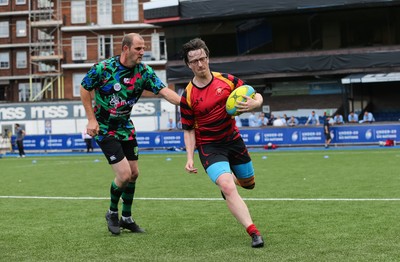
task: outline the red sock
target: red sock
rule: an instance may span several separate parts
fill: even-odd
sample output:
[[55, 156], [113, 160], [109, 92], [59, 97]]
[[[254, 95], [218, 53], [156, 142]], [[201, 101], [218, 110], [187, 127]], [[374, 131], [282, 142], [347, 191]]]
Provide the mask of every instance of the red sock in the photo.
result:
[[252, 236], [253, 234], [260, 235], [260, 233], [254, 224], [250, 224], [252, 225], [248, 226], [246, 230], [249, 235]]

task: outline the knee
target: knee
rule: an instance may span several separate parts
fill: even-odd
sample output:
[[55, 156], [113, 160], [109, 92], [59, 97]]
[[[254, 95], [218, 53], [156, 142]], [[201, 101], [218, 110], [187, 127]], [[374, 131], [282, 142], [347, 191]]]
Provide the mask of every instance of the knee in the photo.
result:
[[135, 182], [137, 179], [139, 175], [139, 171], [137, 169], [135, 170], [131, 170], [130, 177], [130, 182]]
[[224, 195], [228, 196], [232, 194], [233, 192], [237, 191], [236, 189], [236, 185], [233, 183], [232, 182], [224, 181], [224, 182], [219, 184], [220, 189], [224, 194]]

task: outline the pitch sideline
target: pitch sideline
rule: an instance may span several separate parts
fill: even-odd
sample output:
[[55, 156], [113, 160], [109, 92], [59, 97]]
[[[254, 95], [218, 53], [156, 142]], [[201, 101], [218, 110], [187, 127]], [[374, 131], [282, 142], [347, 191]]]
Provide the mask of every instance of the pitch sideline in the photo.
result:
[[[350, 202], [363, 201], [400, 201], [400, 198], [243, 198], [243, 200], [248, 201], [346, 201]], [[109, 200], [109, 197], [61, 197], [53, 196], [55, 197], [49, 196], [0, 196], [0, 199], [36, 199], [59, 200]], [[225, 201], [221, 198], [161, 198], [143, 197], [139, 197], [134, 200], [155, 201]]]

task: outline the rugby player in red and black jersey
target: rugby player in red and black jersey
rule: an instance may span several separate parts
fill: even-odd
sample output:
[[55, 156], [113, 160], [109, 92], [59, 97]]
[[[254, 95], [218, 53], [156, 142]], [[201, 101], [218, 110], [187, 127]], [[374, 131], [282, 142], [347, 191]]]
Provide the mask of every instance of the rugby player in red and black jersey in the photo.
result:
[[[252, 240], [252, 248], [264, 247], [264, 241], [259, 231], [253, 222], [246, 204], [237, 191], [236, 184], [248, 189], [253, 189], [255, 185], [253, 164], [247, 149], [232, 116], [227, 114], [225, 107], [228, 96], [236, 88], [244, 84], [242, 80], [232, 75], [210, 71], [209, 64], [209, 50], [204, 41], [196, 38], [183, 45], [183, 51], [184, 61], [194, 74], [192, 81], [188, 84], [181, 98], [181, 121], [184, 132], [184, 140], [187, 152], [187, 162], [185, 168], [189, 173], [197, 173], [197, 169], [194, 165], [194, 151], [197, 147], [203, 167], [210, 178], [220, 189], [229, 209], [233, 215], [246, 229]], [[257, 92], [253, 99], [246, 96], [247, 102], [240, 102], [237, 106], [237, 112], [250, 112], [262, 106], [263, 98]]]

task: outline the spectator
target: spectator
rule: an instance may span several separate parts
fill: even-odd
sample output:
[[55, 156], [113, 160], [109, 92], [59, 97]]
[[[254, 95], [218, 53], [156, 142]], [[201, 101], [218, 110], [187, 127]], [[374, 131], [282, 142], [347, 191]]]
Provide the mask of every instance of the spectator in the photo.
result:
[[293, 116], [291, 116], [291, 118], [287, 121], [287, 125], [290, 126], [297, 126], [299, 123], [298, 119]]
[[274, 121], [273, 124], [273, 126], [286, 126], [286, 121], [282, 118], [278, 116]]
[[19, 156], [17, 157], [21, 157], [24, 158], [25, 156], [23, 141], [25, 136], [25, 131], [19, 124], [15, 124], [16, 140], [16, 144], [19, 152]]
[[258, 127], [263, 127], [267, 126], [269, 121], [267, 117], [264, 116], [266, 115], [262, 112], [260, 112], [257, 124]]
[[273, 125], [273, 124], [275, 120], [275, 116], [272, 114], [270, 114], [270, 116], [268, 120], [268, 125]]
[[333, 119], [333, 123], [336, 125], [340, 124], [344, 124], [343, 116], [341, 114], [337, 113], [334, 117]]
[[173, 130], [176, 129], [176, 124], [173, 120], [172, 118], [169, 118], [167, 125], [167, 129], [169, 130]]
[[314, 112], [316, 111], [312, 111], [307, 120], [305, 124], [306, 125], [310, 124], [311, 125], [318, 125], [320, 124], [319, 120], [319, 116]]
[[87, 133], [87, 129], [85, 128], [82, 133], [82, 138], [84, 141], [86, 145], [87, 153], [91, 152], [89, 151], [93, 152], [94, 148], [93, 147], [93, 137], [91, 136]]
[[363, 123], [371, 123], [375, 121], [375, 120], [372, 113], [367, 111], [365, 111], [363, 118], [364, 119], [358, 122]]
[[330, 128], [330, 122], [331, 118], [330, 116], [326, 116], [324, 120], [324, 128], [325, 144], [325, 148], [328, 148], [331, 141]]
[[249, 127], [257, 127], [258, 123], [257, 117], [256, 116], [254, 112], [251, 112], [251, 115], [248, 117]]
[[357, 123], [359, 122], [358, 117], [357, 113], [356, 115], [352, 110], [348, 116], [348, 122], [351, 123]]
[[242, 123], [240, 117], [241, 116], [235, 116], [236, 126], [239, 127], [237, 128], [242, 127]]

